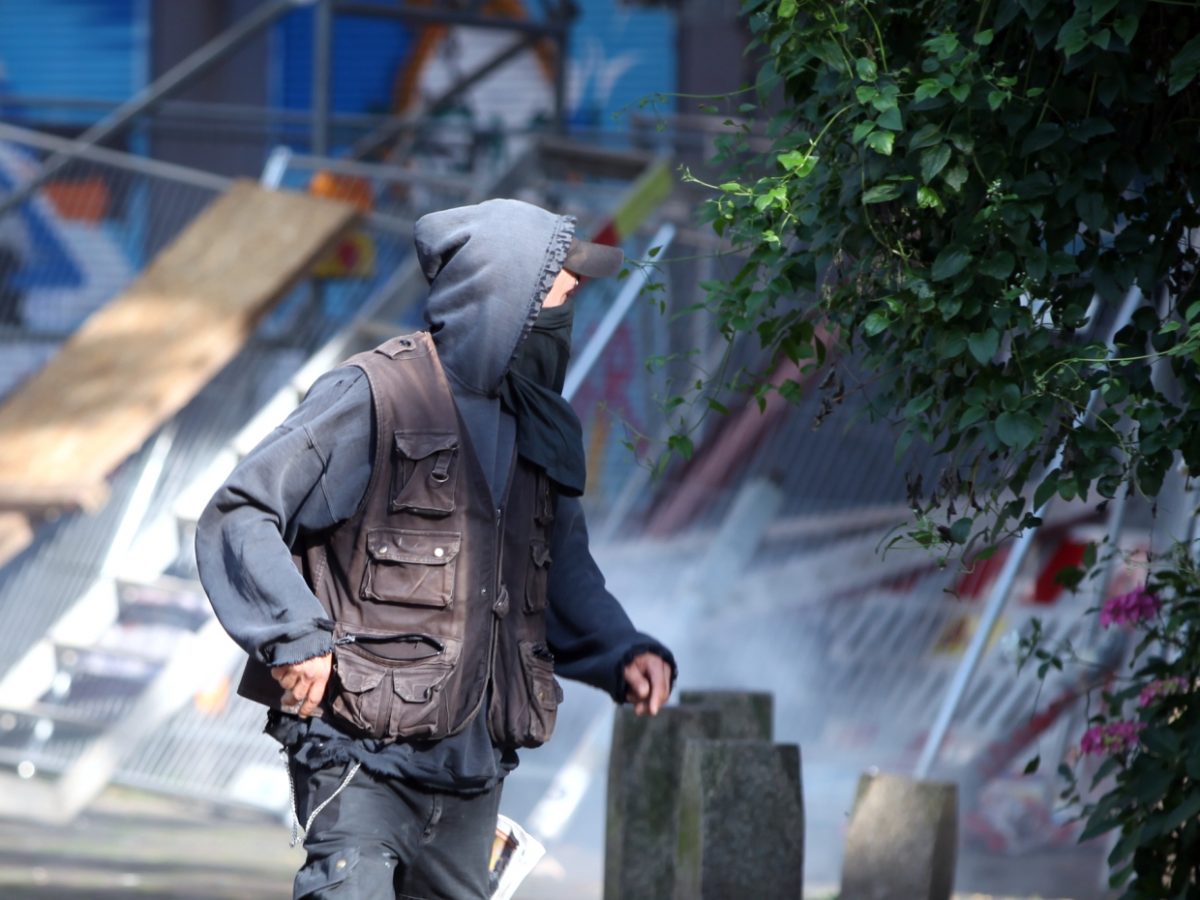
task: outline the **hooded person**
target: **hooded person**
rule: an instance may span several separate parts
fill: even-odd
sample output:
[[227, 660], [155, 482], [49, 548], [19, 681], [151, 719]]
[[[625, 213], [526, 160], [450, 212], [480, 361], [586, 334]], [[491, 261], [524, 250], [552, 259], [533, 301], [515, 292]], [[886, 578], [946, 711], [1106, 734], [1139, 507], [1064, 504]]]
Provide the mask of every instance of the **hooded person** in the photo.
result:
[[294, 799], [294, 841], [303, 830], [308, 858], [296, 877], [294, 896], [472, 898], [489, 896], [488, 864], [503, 777], [517, 765], [516, 748], [538, 746], [550, 737], [561, 692], [555, 675], [579, 680], [653, 715], [668, 698], [676, 670], [670, 651], [632, 625], [591, 557], [581, 502], [586, 471], [580, 422], [561, 394], [570, 347], [571, 293], [582, 278], [616, 274], [621, 251], [574, 239], [574, 220], [517, 200], [494, 200], [423, 216], [413, 231], [418, 258], [430, 288], [425, 310], [428, 331], [397, 337], [318, 378], [298, 408], [236, 467], [199, 519], [196, 540], [198, 572], [220, 622], [250, 657], [238, 692], [268, 706], [266, 731], [286, 749]]

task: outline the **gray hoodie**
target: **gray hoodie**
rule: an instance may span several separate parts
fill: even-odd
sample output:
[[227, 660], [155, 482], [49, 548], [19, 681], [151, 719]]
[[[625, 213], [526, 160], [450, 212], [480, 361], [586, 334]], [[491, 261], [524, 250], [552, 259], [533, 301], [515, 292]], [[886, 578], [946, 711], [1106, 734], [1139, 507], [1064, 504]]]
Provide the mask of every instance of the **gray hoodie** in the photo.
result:
[[[373, 417], [369, 387], [360, 369], [335, 369], [318, 380], [298, 408], [238, 466], [204, 511], [197, 530], [196, 549], [201, 578], [221, 623], [242, 648], [269, 666], [295, 662], [330, 652], [332, 644], [326, 614], [293, 565], [288, 547], [300, 533], [327, 529], [353, 516], [366, 489], [373, 461]], [[515, 443], [515, 421], [501, 407], [495, 391], [532, 323], [569, 247], [575, 222], [517, 200], [497, 200], [431, 214], [417, 221], [415, 235], [418, 257], [431, 288], [425, 313], [457, 404], [498, 505], [504, 501]], [[653, 639], [636, 631], [611, 593], [590, 554], [582, 508], [577, 500], [560, 496], [552, 540], [547, 631], [558, 674], [597, 686], [621, 702], [624, 698], [623, 665], [648, 649], [673, 662], [671, 654]], [[378, 774], [405, 777], [432, 788], [465, 792], [487, 789], [517, 762], [492, 748], [483, 716], [458, 736], [438, 742], [385, 744], [342, 736], [328, 723], [272, 713], [267, 729], [311, 769], [356, 759]]]

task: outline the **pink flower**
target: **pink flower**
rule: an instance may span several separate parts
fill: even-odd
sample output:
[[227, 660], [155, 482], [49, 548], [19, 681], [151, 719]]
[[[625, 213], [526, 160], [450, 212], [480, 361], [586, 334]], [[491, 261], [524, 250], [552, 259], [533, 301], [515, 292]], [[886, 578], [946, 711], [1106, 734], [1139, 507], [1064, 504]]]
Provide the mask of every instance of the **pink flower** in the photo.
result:
[[1095, 726], [1088, 729], [1081, 738], [1080, 748], [1083, 753], [1096, 755], [1121, 753], [1137, 743], [1140, 731], [1146, 727], [1144, 723], [1133, 721], [1118, 721]]
[[1100, 623], [1105, 629], [1114, 624], [1124, 627], [1131, 627], [1156, 615], [1161, 606], [1161, 601], [1153, 594], [1144, 590], [1137, 590], [1112, 597], [1105, 602], [1100, 614]]
[[1146, 707], [1159, 698], [1185, 692], [1188, 687], [1188, 680], [1180, 675], [1166, 679], [1160, 679], [1149, 683], [1142, 689], [1139, 695], [1139, 706]]

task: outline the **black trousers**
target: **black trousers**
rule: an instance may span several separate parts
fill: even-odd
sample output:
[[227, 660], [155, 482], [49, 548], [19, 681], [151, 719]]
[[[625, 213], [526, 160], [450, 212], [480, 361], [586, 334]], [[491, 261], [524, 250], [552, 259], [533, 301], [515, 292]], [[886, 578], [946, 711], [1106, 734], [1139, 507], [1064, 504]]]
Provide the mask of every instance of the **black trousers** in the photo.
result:
[[290, 765], [298, 820], [303, 826], [320, 806], [328, 801], [313, 819], [303, 842], [308, 858], [294, 880], [294, 899], [327, 897], [342, 900], [485, 900], [489, 897], [488, 868], [501, 792], [500, 785], [481, 795], [465, 796], [425, 791], [396, 779], [378, 778], [360, 768], [338, 793], [351, 769], [338, 766], [312, 771], [292, 761]]

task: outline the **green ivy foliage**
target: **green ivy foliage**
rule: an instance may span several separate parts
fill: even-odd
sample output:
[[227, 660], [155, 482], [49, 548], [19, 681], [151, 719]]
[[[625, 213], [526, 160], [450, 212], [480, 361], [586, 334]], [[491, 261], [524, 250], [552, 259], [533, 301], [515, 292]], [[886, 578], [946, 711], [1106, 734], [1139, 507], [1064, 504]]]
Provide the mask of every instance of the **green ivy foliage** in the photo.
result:
[[[798, 398], [813, 370], [833, 359], [820, 418], [856, 387], [899, 428], [898, 461], [917, 439], [937, 450], [946, 465], [935, 486], [909, 482], [916, 523], [907, 534], [921, 544], [979, 558], [1016, 531], [1039, 523], [1035, 511], [1054, 497], [1100, 501], [1130, 490], [1154, 499], [1177, 460], [1200, 472], [1200, 4], [1188, 0], [900, 0], [745, 0], [755, 47], [766, 58], [754, 104], [731, 98], [742, 115], [772, 108], [765, 131], [730, 118], [708, 175], [685, 177], [712, 190], [703, 214], [745, 261], [731, 280], [706, 284], [708, 307], [728, 337], [754, 333], [768, 353], [758, 388]], [[1095, 802], [1071, 786], [1064, 796], [1081, 804], [1086, 836], [1119, 832], [1110, 863], [1128, 898], [1196, 895], [1200, 887], [1199, 645], [1200, 579], [1194, 546], [1180, 546], [1156, 563], [1145, 584], [1158, 618], [1143, 622], [1132, 675], [1105, 698], [1084, 739], [1085, 751], [1110, 753], [1091, 786], [1105, 793]], [[785, 358], [799, 365], [802, 377], [771, 389], [769, 376]], [[1126, 325], [1108, 333], [1130, 298], [1138, 302]], [[1042, 673], [1063, 660], [1037, 647]]]
[[[899, 420], [898, 459], [919, 438], [946, 456], [946, 473], [929, 497], [913, 491], [919, 519], [912, 536], [926, 545], [991, 544], [1036, 520], [1032, 511], [1046, 498], [1112, 497], [1126, 485], [1155, 496], [1177, 450], [1194, 472], [1200, 465], [1200, 295], [1191, 229], [1200, 226], [1197, 138], [1200, 127], [1200, 7], [1184, 0], [986, 0], [982, 3], [750, 0], [744, 3], [758, 49], [769, 60], [759, 80], [760, 103], [773, 95], [783, 110], [770, 117], [767, 151], [745, 123], [722, 137], [711, 178], [686, 177], [713, 189], [704, 211], [714, 230], [746, 257], [733, 279], [706, 284], [709, 307], [728, 336], [752, 331], [773, 354], [811, 368], [825, 361], [829, 335], [862, 362], [858, 378], [877, 409]], [[1135, 286], [1148, 298], [1119, 335], [1111, 359], [1102, 328]], [[941, 526], [930, 515], [958, 495], [970, 500]], [[1093, 390], [1099, 392], [1094, 418], [1079, 422]], [[843, 396], [841, 377], [824, 381], [831, 395]], [[779, 388], [791, 398], [801, 393], [795, 380]], [[1047, 470], [1060, 446], [1063, 462]]]

